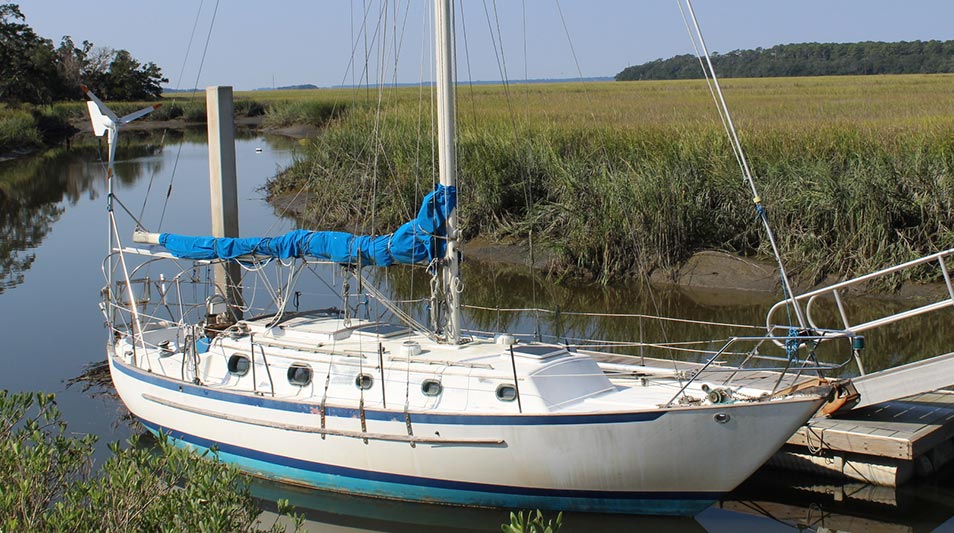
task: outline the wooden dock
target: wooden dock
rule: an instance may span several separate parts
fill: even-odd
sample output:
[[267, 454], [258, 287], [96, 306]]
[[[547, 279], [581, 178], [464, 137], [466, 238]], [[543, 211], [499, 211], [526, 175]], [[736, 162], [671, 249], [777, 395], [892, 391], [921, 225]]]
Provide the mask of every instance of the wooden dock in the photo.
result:
[[773, 466], [824, 475], [843, 477], [882, 486], [898, 486], [918, 476], [929, 475], [954, 459], [954, 391], [943, 389], [850, 411], [833, 418], [815, 418], [796, 432], [770, 462]]

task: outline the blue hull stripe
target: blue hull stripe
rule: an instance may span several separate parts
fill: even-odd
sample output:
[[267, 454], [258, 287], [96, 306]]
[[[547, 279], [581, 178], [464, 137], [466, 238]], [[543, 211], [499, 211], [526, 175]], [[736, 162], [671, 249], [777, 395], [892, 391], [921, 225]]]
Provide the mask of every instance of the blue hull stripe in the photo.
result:
[[291, 458], [229, 444], [220, 443], [164, 427], [145, 420], [141, 421], [153, 434], [161, 431], [174, 439], [178, 446], [197, 448], [200, 452], [215, 447], [220, 459], [250, 473], [269, 478], [326, 490], [402, 500], [516, 509], [527, 508], [589, 512], [690, 516], [704, 510], [724, 494], [704, 492], [628, 492], [548, 489], [463, 482], [376, 472], [331, 465]]
[[[664, 415], [666, 411], [654, 410], [654, 411], [595, 414], [514, 415], [477, 415], [455, 414], [410, 413], [411, 421], [415, 423], [424, 423], [462, 425], [492, 425], [509, 426], [624, 423], [652, 421]], [[317, 404], [312, 403], [287, 401], [214, 389], [160, 376], [134, 367], [112, 358], [113, 367], [133, 378], [165, 389], [178, 391], [185, 394], [233, 403], [279, 410], [289, 412], [312, 413]], [[364, 417], [372, 420], [405, 422], [403, 411], [383, 411], [365, 409]], [[327, 416], [347, 418], [356, 418], [362, 416], [358, 409], [328, 406], [325, 411]]]

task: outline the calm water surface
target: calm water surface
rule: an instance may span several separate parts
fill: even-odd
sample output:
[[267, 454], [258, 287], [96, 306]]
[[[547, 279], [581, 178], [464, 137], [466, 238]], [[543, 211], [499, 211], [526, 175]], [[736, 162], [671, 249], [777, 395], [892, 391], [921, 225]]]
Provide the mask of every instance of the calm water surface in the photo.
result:
[[[106, 333], [97, 305], [104, 281], [101, 266], [106, 244], [105, 185], [99, 147], [93, 142], [60, 152], [0, 164], [0, 314], [5, 334], [0, 389], [54, 391], [73, 432], [98, 434], [102, 443], [122, 439], [142, 430], [122, 418], [124, 410], [114, 398], [65, 383], [82, 374], [88, 364], [104, 360]], [[625, 530], [678, 531], [787, 531], [791, 530], [908, 531], [954, 530], [954, 475], [950, 470], [899, 490], [796, 476], [792, 473], [763, 470], [723, 501], [693, 519], [674, 519], [577, 515], [566, 515], [564, 531]], [[659, 313], [670, 316], [759, 325], [773, 299], [725, 292], [693, 292], [637, 286], [609, 289], [555, 286], [520, 269], [465, 264], [468, 303], [489, 307], [541, 307], [613, 313]], [[117, 169], [116, 194], [129, 211], [142, 216], [150, 230], [205, 234], [210, 229], [207, 158], [204, 131], [158, 135], [124, 133]], [[310, 529], [326, 531], [397, 531], [498, 530], [508, 512], [388, 502], [298, 489], [267, 482], [255, 482], [255, 492], [267, 502], [286, 497], [308, 517]], [[534, 333], [562, 338], [662, 339], [669, 341], [727, 336], [728, 332], [706, 326], [536, 313], [515, 314], [470, 310], [466, 320], [474, 329]], [[286, 139], [240, 134], [237, 147], [240, 199], [240, 227], [243, 235], [279, 233], [296, 227], [265, 203], [260, 186], [294, 158], [295, 142]], [[954, 349], [948, 312], [869, 336], [866, 365], [881, 368]], [[427, 286], [427, 278], [395, 270], [376, 275], [398, 298], [419, 298]], [[860, 314], [899, 309], [902, 304], [866, 301], [853, 307]], [[318, 294], [302, 306], [334, 305]], [[172, 193], [166, 205], [163, 200], [172, 176]], [[147, 190], [151, 191], [149, 203], [142, 205]]]

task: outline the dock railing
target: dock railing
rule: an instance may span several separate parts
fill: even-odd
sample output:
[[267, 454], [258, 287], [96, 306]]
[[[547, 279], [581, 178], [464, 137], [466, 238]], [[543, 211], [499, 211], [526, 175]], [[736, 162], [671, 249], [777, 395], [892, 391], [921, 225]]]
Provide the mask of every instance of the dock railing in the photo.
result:
[[[865, 331], [949, 307], [954, 306], [954, 292], [947, 260], [954, 256], [954, 248], [911, 261], [813, 291], [793, 297], [797, 305], [804, 304], [805, 316], [809, 327], [816, 332], [835, 332], [839, 331], [850, 332], [856, 335]], [[937, 300], [918, 307], [853, 324], [846, 310], [843, 299], [847, 292], [862, 285], [932, 262], [936, 262], [946, 285], [947, 292]], [[816, 304], [829, 296], [833, 298], [841, 321], [840, 328], [825, 327], [817, 322], [815, 312], [817, 308]], [[775, 320], [775, 313], [793, 303], [791, 298], [776, 303], [768, 312], [766, 318], [766, 330], [771, 333], [780, 328], [784, 329], [787, 335], [778, 337], [773, 341], [780, 346], [784, 344], [791, 326], [780, 323]]]

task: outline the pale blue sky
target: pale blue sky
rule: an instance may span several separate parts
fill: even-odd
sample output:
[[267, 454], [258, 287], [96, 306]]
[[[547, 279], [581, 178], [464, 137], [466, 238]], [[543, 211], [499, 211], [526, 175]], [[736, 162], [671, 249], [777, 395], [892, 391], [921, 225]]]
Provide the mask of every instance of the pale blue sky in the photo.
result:
[[[232, 85], [239, 90], [270, 86], [313, 83], [322, 87], [357, 81], [348, 70], [353, 35], [359, 35], [363, 8], [368, 6], [371, 26], [382, 20], [388, 45], [394, 44], [394, 10], [398, 10], [399, 82], [416, 82], [422, 79], [422, 45], [430, 46], [430, 36], [425, 42], [422, 24], [431, 2], [418, 0], [387, 3], [388, 17], [381, 19], [382, 2], [368, 0], [221, 0], [199, 85]], [[459, 80], [500, 80], [485, 9], [489, 9], [495, 32], [498, 19], [509, 78], [546, 78], [576, 77], [577, 72], [556, 6], [561, 6], [583, 76], [612, 76], [627, 65], [692, 51], [675, 0], [525, 0], [497, 0], [497, 18], [493, 19], [493, 1], [463, 0], [463, 17], [471, 67], [468, 75], [461, 29], [458, 33]], [[722, 51], [795, 42], [837, 42], [954, 39], [954, 1], [820, 0], [696, 0], [694, 4], [710, 50]], [[196, 82], [199, 63], [216, 0], [164, 0], [158, 3], [129, 0], [20, 0], [21, 9], [36, 32], [57, 42], [67, 33], [77, 42], [87, 39], [100, 46], [129, 49], [138, 59], [156, 62], [170, 80], [169, 87], [191, 88]], [[384, 79], [394, 79], [393, 45], [388, 47]], [[196, 35], [184, 70], [188, 41], [201, 4]], [[378, 80], [381, 61], [370, 60], [371, 81]], [[358, 62], [363, 64], [364, 38], [357, 37]], [[381, 47], [368, 38], [372, 57], [380, 54]]]

